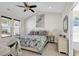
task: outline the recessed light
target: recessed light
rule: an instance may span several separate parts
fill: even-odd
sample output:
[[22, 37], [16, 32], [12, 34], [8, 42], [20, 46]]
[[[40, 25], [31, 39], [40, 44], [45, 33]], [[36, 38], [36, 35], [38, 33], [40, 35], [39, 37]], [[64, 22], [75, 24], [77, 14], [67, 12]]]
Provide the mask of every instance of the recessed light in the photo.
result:
[[11, 9], [7, 8], [8, 11], [11, 11], [9, 10]]
[[53, 7], [49, 6], [50, 9]]

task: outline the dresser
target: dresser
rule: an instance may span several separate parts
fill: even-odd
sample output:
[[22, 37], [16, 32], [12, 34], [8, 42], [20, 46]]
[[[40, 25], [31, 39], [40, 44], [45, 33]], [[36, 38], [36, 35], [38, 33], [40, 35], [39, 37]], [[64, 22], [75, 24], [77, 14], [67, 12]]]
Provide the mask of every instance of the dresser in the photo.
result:
[[67, 38], [63, 36], [59, 36], [58, 39], [58, 51], [62, 53], [68, 54], [68, 48], [69, 50], [68, 46], [69, 44], [68, 43], [68, 39]]

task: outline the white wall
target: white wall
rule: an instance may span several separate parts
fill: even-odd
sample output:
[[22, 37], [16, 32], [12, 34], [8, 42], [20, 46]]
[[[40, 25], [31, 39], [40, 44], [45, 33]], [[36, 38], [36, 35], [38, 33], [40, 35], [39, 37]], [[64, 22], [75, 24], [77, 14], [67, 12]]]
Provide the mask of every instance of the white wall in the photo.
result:
[[[66, 15], [68, 16], [68, 21], [69, 22], [68, 25], [70, 24], [70, 19], [72, 15], [71, 15], [71, 8], [72, 8], [72, 6], [74, 3], [71, 3], [65, 6], [64, 12], [62, 13], [62, 22], [63, 22], [63, 20]], [[68, 26], [68, 32], [66, 33], [63, 31], [63, 29], [62, 29], [63, 34], [65, 34], [67, 37], [69, 37], [69, 30], [70, 30], [70, 27]], [[62, 28], [64, 27], [62, 26]], [[63, 23], [62, 23], [63, 24]]]
[[63, 16], [59, 13], [46, 13], [45, 16], [45, 29], [51, 32], [53, 32], [57, 31], [61, 32], [61, 22], [62, 24], [61, 20], [61, 16]]
[[26, 30], [25, 26], [26, 28], [25, 24], [25, 20], [21, 20], [21, 22], [20, 33], [21, 35], [25, 35], [25, 31]]
[[33, 16], [28, 19], [26, 19], [26, 31], [27, 33], [32, 30], [35, 30], [36, 26], [36, 16]]
[[[60, 30], [61, 26], [61, 14], [59, 13], [44, 13], [45, 15], [45, 26], [44, 24], [45, 28], [42, 29], [44, 29], [51, 32], [56, 31], [62, 31]], [[27, 19], [26, 20], [26, 32], [30, 31], [31, 30], [35, 30], [36, 28], [36, 15], [32, 16], [31, 18]]]

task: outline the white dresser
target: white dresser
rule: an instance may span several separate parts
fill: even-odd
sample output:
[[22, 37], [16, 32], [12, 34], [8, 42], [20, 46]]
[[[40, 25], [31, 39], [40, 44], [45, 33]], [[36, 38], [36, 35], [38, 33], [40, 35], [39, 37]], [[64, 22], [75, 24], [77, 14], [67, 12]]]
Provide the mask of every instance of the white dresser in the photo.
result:
[[68, 46], [68, 42], [67, 38], [62, 37], [64, 36], [59, 36], [58, 39], [58, 51], [64, 53], [68, 54], [68, 48], [69, 50]]

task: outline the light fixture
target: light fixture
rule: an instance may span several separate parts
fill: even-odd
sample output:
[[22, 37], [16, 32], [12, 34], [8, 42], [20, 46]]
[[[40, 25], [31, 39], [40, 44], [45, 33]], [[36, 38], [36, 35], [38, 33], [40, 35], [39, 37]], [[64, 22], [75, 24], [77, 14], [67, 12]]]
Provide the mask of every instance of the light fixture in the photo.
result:
[[49, 6], [49, 10], [50, 9], [53, 7]]
[[11, 9], [7, 8], [8, 11], [11, 11], [9, 10]]

